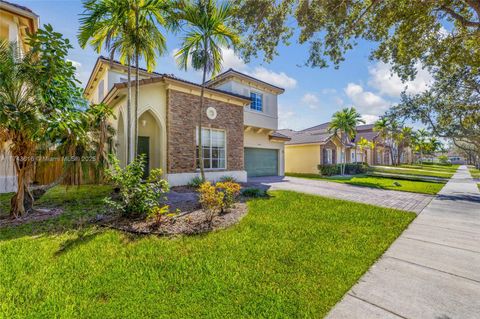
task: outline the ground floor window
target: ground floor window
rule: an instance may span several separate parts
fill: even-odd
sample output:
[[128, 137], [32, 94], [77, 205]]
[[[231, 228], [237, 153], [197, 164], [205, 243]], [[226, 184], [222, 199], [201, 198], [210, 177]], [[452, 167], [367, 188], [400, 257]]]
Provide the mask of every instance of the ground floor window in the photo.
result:
[[[225, 153], [226, 145], [226, 134], [224, 130], [213, 129], [207, 128], [202, 128], [202, 139], [203, 161], [205, 169], [225, 169], [226, 167]], [[198, 140], [198, 130], [197, 130], [196, 137], [197, 135], [196, 142], [196, 158], [199, 159]], [[199, 168], [199, 162], [197, 159], [197, 168]]]
[[326, 149], [327, 155], [327, 164], [333, 164], [333, 153], [332, 149]]

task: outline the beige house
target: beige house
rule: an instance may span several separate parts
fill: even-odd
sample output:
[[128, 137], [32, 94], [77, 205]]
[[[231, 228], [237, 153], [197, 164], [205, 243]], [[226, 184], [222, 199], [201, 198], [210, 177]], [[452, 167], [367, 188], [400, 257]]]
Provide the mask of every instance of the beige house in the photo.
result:
[[[39, 18], [36, 14], [26, 7], [0, 0], [0, 40], [5, 40], [17, 43], [21, 52], [27, 52], [29, 49], [27, 42], [27, 33], [34, 33], [38, 30]], [[16, 176], [12, 160], [6, 149], [0, 150], [0, 193], [12, 192], [16, 190]]]
[[[317, 165], [324, 165], [344, 163], [366, 162], [370, 165], [391, 165], [390, 153], [389, 149], [384, 146], [377, 133], [373, 131], [373, 125], [363, 125], [357, 126], [357, 134], [355, 139], [348, 144], [342, 143], [339, 137], [328, 130], [330, 123], [328, 122], [301, 131], [285, 130], [281, 130], [278, 132], [292, 139], [285, 143], [285, 171], [289, 173], [303, 173], [318, 174], [319, 170]], [[355, 145], [362, 137], [375, 144], [374, 149], [361, 149]]]
[[[229, 70], [209, 82], [205, 93], [206, 103], [202, 121], [202, 139], [206, 177], [210, 180], [217, 180], [223, 176], [231, 176], [240, 181], [247, 181], [247, 176], [284, 175], [284, 144], [289, 138], [277, 132], [278, 120], [277, 96], [284, 90], [233, 70]], [[200, 85], [167, 74], [151, 73], [143, 69], [140, 73], [140, 93], [137, 123], [138, 127], [138, 154], [146, 154], [148, 169], [161, 168], [171, 185], [185, 185], [199, 174], [197, 156], [197, 131]], [[117, 62], [100, 57], [97, 61], [85, 90], [85, 96], [92, 103], [103, 102], [113, 106], [116, 118], [111, 120], [111, 125], [116, 129], [115, 144], [116, 153], [122, 165], [126, 165], [128, 142], [133, 146], [133, 141], [127, 141], [127, 71], [126, 67]], [[135, 155], [132, 146], [130, 155], [132, 159]], [[132, 88], [132, 111], [134, 94]]]

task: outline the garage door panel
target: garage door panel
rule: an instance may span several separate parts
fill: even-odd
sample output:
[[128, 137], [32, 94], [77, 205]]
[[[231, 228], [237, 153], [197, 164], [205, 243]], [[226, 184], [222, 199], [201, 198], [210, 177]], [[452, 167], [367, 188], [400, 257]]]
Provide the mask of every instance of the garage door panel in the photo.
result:
[[273, 176], [278, 175], [278, 150], [272, 149], [249, 148], [245, 148], [245, 169], [249, 177], [262, 176]]

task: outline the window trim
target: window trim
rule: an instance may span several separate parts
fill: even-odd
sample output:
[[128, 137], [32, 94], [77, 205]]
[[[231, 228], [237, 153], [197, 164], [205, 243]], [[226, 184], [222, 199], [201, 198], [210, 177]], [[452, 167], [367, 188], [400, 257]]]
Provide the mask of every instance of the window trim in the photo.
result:
[[[224, 151], [225, 149], [224, 167], [222, 168], [212, 168], [212, 158], [210, 154], [210, 166], [209, 168], [203, 167], [207, 171], [223, 171], [227, 170], [228, 165], [227, 160], [227, 131], [224, 129], [208, 127], [202, 127], [202, 130], [209, 130], [210, 132], [215, 131], [219, 131], [224, 133]], [[197, 161], [198, 159], [196, 153], [197, 155], [198, 145], [198, 125], [195, 129], [195, 153], [196, 171], [199, 171], [200, 169], [197, 165]], [[212, 134], [210, 134], [210, 149], [211, 151], [212, 138]], [[205, 160], [205, 157], [202, 159]]]
[[333, 164], [333, 149], [329, 148], [326, 148], [327, 154], [327, 163], [325, 164], [329, 165]]
[[259, 113], [265, 113], [265, 104], [264, 93], [260, 91], [250, 89], [249, 91], [250, 99], [252, 99], [252, 94], [261, 95], [261, 98], [262, 108], [263, 109], [259, 110], [252, 108], [252, 102], [251, 100], [249, 107], [247, 108], [251, 111]]

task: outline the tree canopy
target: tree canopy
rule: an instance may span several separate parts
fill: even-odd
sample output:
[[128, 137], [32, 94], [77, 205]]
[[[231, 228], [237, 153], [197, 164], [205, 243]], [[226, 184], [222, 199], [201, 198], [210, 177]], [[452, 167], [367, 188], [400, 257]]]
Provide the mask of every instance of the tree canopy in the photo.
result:
[[452, 65], [467, 65], [478, 68], [480, 64], [480, 51], [478, 38], [480, 34], [480, 2], [475, 0], [430, 0], [422, 1], [400, 0], [352, 0], [348, 1], [326, 0], [283, 0], [279, 1], [263, 0], [234, 0], [237, 9], [235, 25], [246, 35], [242, 50], [243, 55], [247, 60], [262, 51], [267, 61], [271, 60], [278, 54], [277, 49], [280, 44], [288, 44], [293, 38], [300, 43], [309, 43], [309, 53], [304, 64], [314, 67], [326, 67], [330, 63], [338, 67], [345, 57], [346, 52], [353, 48], [361, 39], [377, 42], [378, 46], [371, 51], [371, 58], [392, 63], [395, 71], [404, 79], [414, 78], [417, 62], [428, 68], [434, 68]]

